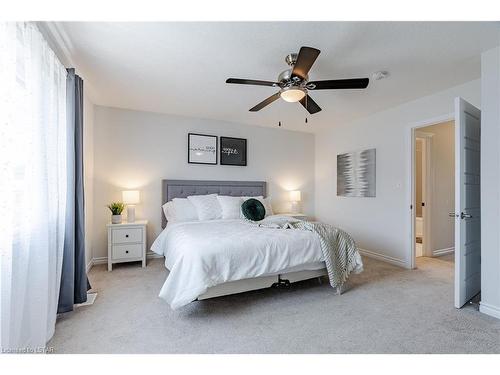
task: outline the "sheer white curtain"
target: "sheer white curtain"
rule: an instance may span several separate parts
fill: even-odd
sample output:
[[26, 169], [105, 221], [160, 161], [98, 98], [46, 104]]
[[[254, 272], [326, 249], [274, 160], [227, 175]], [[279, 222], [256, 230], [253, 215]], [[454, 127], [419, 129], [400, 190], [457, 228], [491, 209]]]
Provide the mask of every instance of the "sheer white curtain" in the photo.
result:
[[54, 332], [61, 271], [65, 224], [67, 174], [66, 163], [66, 70], [54, 54], [35, 25], [30, 23], [0, 23], [0, 249], [1, 253], [0, 278], [1, 299], [0, 304], [0, 327], [1, 347], [4, 352], [31, 351], [43, 348]]

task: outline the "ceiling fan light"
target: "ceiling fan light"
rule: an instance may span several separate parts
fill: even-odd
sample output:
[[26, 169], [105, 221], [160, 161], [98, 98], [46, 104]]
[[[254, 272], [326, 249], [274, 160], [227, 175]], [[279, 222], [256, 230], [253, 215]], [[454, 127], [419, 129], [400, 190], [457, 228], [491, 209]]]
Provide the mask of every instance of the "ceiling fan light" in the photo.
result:
[[304, 89], [297, 87], [289, 87], [291, 88], [286, 88], [281, 91], [280, 95], [282, 99], [288, 102], [297, 102], [301, 100], [301, 99], [305, 97], [306, 93]]

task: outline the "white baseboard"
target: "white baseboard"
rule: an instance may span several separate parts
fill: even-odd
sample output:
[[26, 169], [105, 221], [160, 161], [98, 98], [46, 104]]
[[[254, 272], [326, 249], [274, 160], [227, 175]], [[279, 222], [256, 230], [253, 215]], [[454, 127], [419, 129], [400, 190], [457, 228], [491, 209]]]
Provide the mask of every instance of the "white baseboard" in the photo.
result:
[[449, 247], [451, 248], [446, 248], [435, 250], [434, 249], [433, 253], [432, 253], [434, 257], [442, 256], [447, 254], [454, 253], [454, 247]]
[[88, 273], [94, 264], [94, 259], [92, 258], [86, 266], [86, 273]]
[[[365, 256], [389, 263], [397, 266], [405, 268], [410, 268], [406, 261], [401, 260], [396, 258], [364, 249], [359, 249], [360, 254]], [[107, 257], [98, 257], [92, 258], [87, 267], [87, 272], [89, 272], [91, 268], [95, 265], [103, 264], [107, 264]], [[162, 258], [163, 256], [157, 254], [149, 251], [146, 255], [148, 259], [158, 258]]]
[[97, 257], [92, 259], [93, 263], [93, 265], [106, 264], [107, 264], [107, 257]]
[[500, 319], [500, 307], [492, 306], [494, 305], [487, 304], [483, 302], [480, 302], [479, 312], [489, 315], [498, 319]]
[[[107, 264], [108, 260], [108, 258], [106, 257], [95, 257], [97, 258], [92, 258], [88, 265], [87, 266], [87, 272], [95, 265], [103, 264]], [[162, 258], [164, 257], [153, 252], [149, 252], [146, 254], [146, 258], [149, 259], [158, 258]]]
[[393, 257], [387, 255], [364, 249], [359, 249], [360, 254], [362, 255], [395, 265], [401, 267], [406, 268], [410, 268], [409, 264], [406, 261]]

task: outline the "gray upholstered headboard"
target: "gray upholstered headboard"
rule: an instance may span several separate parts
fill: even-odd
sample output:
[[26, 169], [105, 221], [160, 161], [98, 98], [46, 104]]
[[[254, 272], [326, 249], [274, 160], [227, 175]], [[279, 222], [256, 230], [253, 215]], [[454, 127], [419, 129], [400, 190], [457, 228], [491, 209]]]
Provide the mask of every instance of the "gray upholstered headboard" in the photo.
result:
[[[266, 182], [262, 181], [214, 181], [192, 180], [162, 180], [162, 205], [175, 198], [185, 198], [191, 195], [217, 194], [231, 196], [267, 196], [266, 187]], [[165, 228], [167, 221], [162, 209], [162, 228]]]

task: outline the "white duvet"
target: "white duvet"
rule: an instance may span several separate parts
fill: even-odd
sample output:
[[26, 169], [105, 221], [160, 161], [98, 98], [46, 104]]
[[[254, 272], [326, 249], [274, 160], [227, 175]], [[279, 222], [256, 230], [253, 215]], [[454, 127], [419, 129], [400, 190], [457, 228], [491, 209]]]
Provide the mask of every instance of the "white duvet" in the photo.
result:
[[160, 292], [160, 296], [174, 309], [178, 308], [191, 302], [207, 291], [208, 288], [226, 282], [280, 273], [292, 270], [318, 268], [317, 263], [323, 261], [319, 237], [310, 231], [263, 228], [251, 225], [240, 219], [175, 223], [169, 223], [152, 245], [151, 250], [160, 255], [165, 255], [165, 264], [170, 272]]

